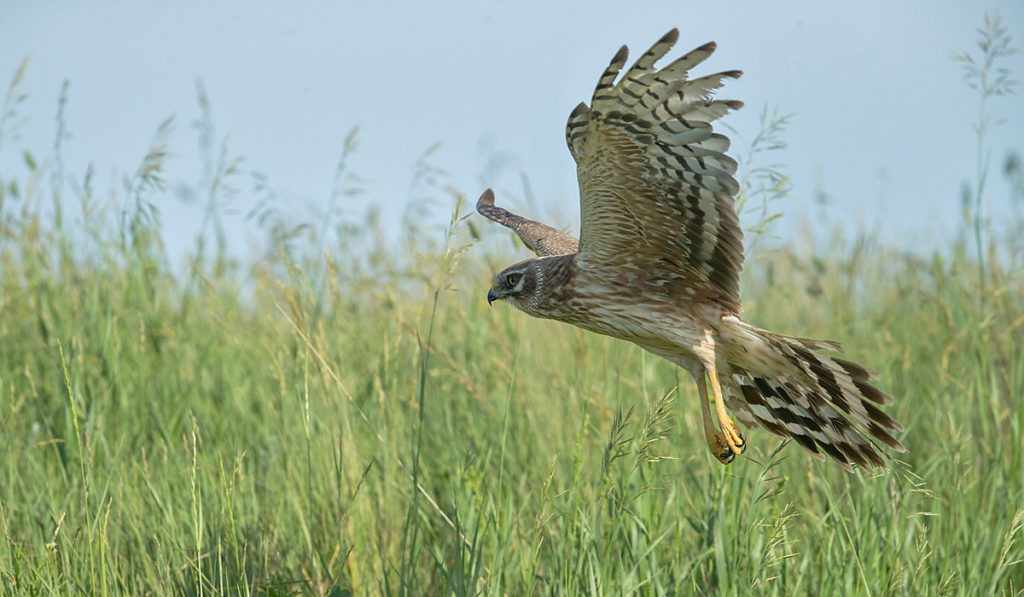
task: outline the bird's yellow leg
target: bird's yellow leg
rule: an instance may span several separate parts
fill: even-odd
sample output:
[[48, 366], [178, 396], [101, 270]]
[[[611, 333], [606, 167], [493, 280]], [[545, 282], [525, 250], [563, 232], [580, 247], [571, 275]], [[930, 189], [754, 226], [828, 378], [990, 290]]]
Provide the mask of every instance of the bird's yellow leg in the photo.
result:
[[724, 398], [717, 374], [716, 369], [713, 364], [707, 369], [715, 404], [717, 416], [726, 442], [731, 450], [734, 454], [741, 454], [746, 448], [745, 442], [743, 437], [729, 416], [725, 408]]
[[701, 407], [703, 428], [706, 441], [712, 454], [724, 464], [728, 464], [735, 458], [735, 454], [722, 432], [716, 426], [712, 420], [705, 380], [705, 372], [702, 367], [699, 377], [696, 381], [698, 389]]

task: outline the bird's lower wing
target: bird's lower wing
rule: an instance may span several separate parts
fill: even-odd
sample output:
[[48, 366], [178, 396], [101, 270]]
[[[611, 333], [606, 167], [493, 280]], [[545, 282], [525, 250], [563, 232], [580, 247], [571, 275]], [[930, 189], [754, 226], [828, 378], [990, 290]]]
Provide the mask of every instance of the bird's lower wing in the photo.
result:
[[543, 256], [572, 254], [577, 252], [579, 241], [574, 237], [544, 224], [512, 213], [505, 209], [498, 207], [494, 204], [494, 192], [490, 189], [486, 189], [478, 201], [476, 208], [480, 214], [516, 232], [523, 242], [537, 254]]

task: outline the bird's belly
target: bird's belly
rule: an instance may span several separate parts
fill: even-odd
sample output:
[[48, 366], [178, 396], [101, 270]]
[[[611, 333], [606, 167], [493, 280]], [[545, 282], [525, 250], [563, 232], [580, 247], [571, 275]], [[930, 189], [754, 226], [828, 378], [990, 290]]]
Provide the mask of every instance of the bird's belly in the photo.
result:
[[595, 301], [585, 306], [586, 317], [570, 322], [580, 327], [594, 332], [634, 342], [652, 351], [667, 350], [678, 353], [681, 348], [688, 353], [701, 342], [707, 326], [697, 315], [670, 302], [647, 301], [639, 302], [623, 296], [623, 300], [611, 300]]

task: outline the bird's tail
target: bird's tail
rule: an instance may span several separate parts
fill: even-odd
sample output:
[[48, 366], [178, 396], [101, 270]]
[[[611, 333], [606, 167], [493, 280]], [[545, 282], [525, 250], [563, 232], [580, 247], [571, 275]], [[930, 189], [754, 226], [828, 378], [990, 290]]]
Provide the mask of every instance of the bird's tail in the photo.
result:
[[877, 442], [903, 453], [906, 448], [891, 434], [904, 429], [898, 422], [878, 407], [892, 404], [892, 397], [870, 384], [879, 378], [874, 371], [851, 361], [823, 354], [822, 350], [842, 352], [842, 346], [836, 342], [790, 337], [760, 329], [735, 318], [728, 318], [721, 335], [722, 350], [729, 363], [729, 370], [723, 381], [727, 404], [740, 421], [748, 425], [761, 426], [778, 435], [791, 438], [822, 460], [827, 453], [849, 471], [853, 465], [869, 469], [886, 465], [887, 456]]

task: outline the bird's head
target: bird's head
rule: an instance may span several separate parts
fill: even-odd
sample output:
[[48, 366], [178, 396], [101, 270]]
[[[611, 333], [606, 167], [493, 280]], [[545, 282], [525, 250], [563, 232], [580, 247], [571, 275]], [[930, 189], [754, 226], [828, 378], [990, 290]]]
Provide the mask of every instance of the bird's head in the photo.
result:
[[536, 308], [543, 280], [543, 275], [537, 263], [538, 259], [528, 259], [508, 267], [495, 276], [487, 296], [488, 304], [492, 303], [496, 300], [507, 300], [514, 306], [528, 313], [532, 313]]

